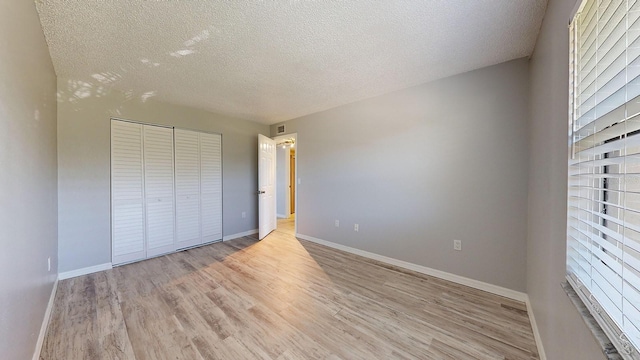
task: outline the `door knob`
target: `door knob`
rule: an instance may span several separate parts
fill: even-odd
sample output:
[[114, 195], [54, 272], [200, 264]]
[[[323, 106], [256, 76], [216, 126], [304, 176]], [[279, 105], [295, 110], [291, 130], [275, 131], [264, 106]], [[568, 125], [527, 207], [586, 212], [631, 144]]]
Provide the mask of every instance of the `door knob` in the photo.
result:
[[261, 191], [259, 189], [257, 193], [260, 194], [264, 194], [267, 192], [265, 191]]

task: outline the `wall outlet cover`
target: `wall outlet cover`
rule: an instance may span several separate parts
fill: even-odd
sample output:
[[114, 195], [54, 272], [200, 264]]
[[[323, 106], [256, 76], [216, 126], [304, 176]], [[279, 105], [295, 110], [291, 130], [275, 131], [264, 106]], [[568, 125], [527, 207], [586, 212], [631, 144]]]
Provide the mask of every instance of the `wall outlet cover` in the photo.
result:
[[461, 251], [462, 243], [461, 245], [461, 240], [454, 240], [454, 250]]

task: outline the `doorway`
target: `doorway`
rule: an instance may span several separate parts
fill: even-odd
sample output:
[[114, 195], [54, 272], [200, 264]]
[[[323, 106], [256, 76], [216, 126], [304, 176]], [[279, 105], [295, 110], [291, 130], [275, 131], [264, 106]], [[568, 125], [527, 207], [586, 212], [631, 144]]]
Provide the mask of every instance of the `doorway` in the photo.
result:
[[290, 207], [290, 212], [291, 216], [295, 216], [295, 148], [292, 147], [290, 150], [290, 160], [289, 158], [290, 166], [289, 187]]
[[295, 232], [297, 221], [297, 180], [297, 134], [290, 134], [272, 138], [276, 143], [276, 187], [277, 227], [278, 231], [285, 232], [295, 236]]

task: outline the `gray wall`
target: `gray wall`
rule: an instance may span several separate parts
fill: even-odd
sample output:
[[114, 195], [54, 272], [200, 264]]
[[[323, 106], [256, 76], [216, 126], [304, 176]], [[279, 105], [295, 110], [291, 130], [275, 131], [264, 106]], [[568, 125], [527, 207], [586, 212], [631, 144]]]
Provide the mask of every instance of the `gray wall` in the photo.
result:
[[[528, 60], [520, 59], [332, 109], [286, 122], [286, 132], [297, 134], [298, 176], [301, 180], [298, 190], [297, 216], [299, 233], [520, 291], [525, 290], [528, 149], [527, 144], [528, 90]], [[453, 239], [463, 240], [463, 249], [459, 252], [453, 250]], [[334, 219], [340, 220], [340, 228], [334, 228]], [[354, 222], [359, 224], [359, 232], [354, 232]], [[272, 136], [276, 131], [277, 124], [271, 127]]]
[[[57, 250], [56, 104], [56, 78], [39, 20], [33, 1], [13, 0], [2, 0], [0, 4], [0, 122], [2, 129], [0, 133], [0, 283], [0, 358], [10, 360], [24, 360], [32, 357], [46, 308], [56, 276]], [[47, 257], [51, 257], [52, 271], [47, 271]]]
[[[111, 262], [110, 221], [110, 116], [156, 124], [171, 125], [182, 128], [221, 133], [223, 142], [223, 232], [225, 236], [251, 230], [257, 229], [257, 133], [269, 135], [269, 126], [227, 117], [187, 107], [158, 102], [144, 97], [112, 91], [89, 79], [58, 79], [59, 101], [58, 110], [59, 252], [60, 260], [59, 271], [64, 272]], [[247, 213], [246, 219], [241, 217], [242, 211]]]
[[530, 143], [529, 192], [529, 222], [527, 254], [527, 287], [548, 359], [603, 359], [603, 355], [597, 346], [594, 339], [561, 287], [565, 275], [566, 233], [568, 114], [568, 21], [576, 0], [550, 0], [547, 11], [530, 65], [531, 92], [529, 138]]

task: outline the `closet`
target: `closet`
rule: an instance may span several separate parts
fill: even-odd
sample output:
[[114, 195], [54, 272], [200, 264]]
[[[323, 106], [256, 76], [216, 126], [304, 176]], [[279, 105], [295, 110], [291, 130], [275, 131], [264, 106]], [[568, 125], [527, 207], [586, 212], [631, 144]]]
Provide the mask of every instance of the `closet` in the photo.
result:
[[144, 259], [211, 242], [222, 240], [222, 184], [221, 135], [204, 133], [136, 123], [112, 119], [111, 124], [112, 263], [116, 265]]

